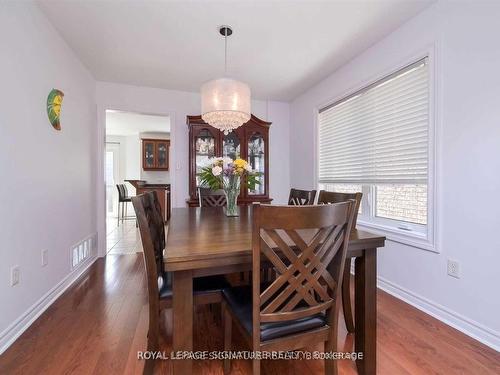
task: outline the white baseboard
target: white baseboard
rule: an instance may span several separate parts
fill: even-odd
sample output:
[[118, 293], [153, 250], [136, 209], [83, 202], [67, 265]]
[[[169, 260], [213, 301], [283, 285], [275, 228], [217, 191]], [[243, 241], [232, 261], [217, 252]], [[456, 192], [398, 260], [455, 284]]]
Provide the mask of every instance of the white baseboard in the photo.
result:
[[94, 263], [99, 257], [94, 256], [89, 258], [77, 268], [71, 272], [60, 282], [43, 296], [34, 304], [20, 317], [15, 321], [0, 334], [0, 354], [2, 354], [22, 333], [28, 329], [35, 320], [61, 295]]
[[495, 350], [500, 352], [500, 333], [490, 329], [477, 322], [463, 316], [421, 296], [414, 293], [381, 277], [377, 277], [377, 287], [399, 299], [432, 316], [437, 319], [454, 328], [486, 345]]

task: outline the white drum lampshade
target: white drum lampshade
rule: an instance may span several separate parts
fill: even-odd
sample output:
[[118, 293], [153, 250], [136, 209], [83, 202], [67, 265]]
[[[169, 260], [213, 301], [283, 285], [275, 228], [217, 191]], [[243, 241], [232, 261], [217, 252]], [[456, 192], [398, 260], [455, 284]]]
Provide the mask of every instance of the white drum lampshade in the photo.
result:
[[250, 120], [251, 114], [251, 92], [249, 86], [245, 83], [228, 78], [221, 78], [207, 82], [201, 86], [201, 101], [202, 119], [209, 124], [227, 134]]

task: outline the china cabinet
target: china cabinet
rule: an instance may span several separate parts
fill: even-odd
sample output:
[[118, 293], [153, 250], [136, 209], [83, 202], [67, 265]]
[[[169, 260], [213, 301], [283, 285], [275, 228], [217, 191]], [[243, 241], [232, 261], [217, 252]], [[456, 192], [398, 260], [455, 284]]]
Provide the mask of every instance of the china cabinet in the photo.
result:
[[269, 128], [271, 124], [252, 115], [248, 122], [226, 135], [204, 122], [200, 116], [187, 116], [187, 123], [189, 130], [189, 198], [187, 202], [190, 207], [198, 206], [198, 191], [199, 181], [198, 174], [209, 158], [225, 156], [232, 158], [241, 158], [247, 160], [254, 170], [261, 172], [260, 183], [254, 190], [247, 189], [245, 184], [241, 183], [241, 190], [237, 204], [246, 205], [256, 202], [269, 203], [273, 200], [269, 196]]
[[142, 139], [143, 167], [144, 170], [163, 170], [168, 171], [169, 167], [169, 154], [170, 140], [158, 139]]

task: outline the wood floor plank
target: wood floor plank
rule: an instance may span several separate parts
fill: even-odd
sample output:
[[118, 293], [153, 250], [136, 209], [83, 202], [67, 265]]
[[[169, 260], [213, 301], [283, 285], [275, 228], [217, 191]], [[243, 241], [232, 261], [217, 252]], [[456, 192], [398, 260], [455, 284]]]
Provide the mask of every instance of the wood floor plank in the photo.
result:
[[[21, 374], [25, 375], [56, 374], [141, 374], [145, 362], [137, 360], [137, 351], [146, 349], [146, 338], [148, 323], [147, 295], [142, 254], [111, 255], [99, 260], [28, 329], [0, 358], [0, 374]], [[377, 374], [404, 375], [455, 374], [480, 375], [500, 374], [500, 354], [403, 302], [379, 290], [377, 296], [378, 309], [377, 352]], [[194, 318], [194, 350], [222, 350], [222, 333], [217, 309], [211, 309], [207, 306], [196, 306]], [[263, 374], [321, 374], [325, 370], [322, 361], [267, 361], [262, 366]], [[222, 374], [222, 361], [194, 361], [193, 374]], [[161, 350], [169, 353], [172, 347], [172, 311], [167, 311], [164, 316], [164, 331], [160, 340]], [[353, 347], [353, 335], [347, 334], [341, 315], [339, 333], [339, 347], [344, 351], [351, 351]], [[251, 374], [251, 362], [242, 360], [234, 360], [232, 366], [232, 374]], [[339, 371], [341, 375], [357, 375], [355, 364], [351, 361], [339, 361]], [[156, 361], [155, 374], [171, 374], [172, 361]], [[234, 350], [248, 350], [237, 328], [233, 327]], [[323, 345], [319, 344], [307, 350], [321, 350]]]

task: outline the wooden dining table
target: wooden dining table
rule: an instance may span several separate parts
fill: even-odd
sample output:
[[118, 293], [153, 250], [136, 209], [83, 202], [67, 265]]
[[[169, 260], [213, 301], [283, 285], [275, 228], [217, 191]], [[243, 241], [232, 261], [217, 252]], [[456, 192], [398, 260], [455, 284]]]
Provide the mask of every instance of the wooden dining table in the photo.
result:
[[[168, 226], [168, 231], [164, 261], [165, 270], [172, 272], [173, 305], [173, 353], [193, 351], [193, 278], [212, 275], [220, 275], [251, 270], [252, 264], [251, 244], [252, 232], [252, 211], [251, 207], [240, 207], [240, 217], [226, 217], [221, 207], [193, 208], [174, 208]], [[375, 374], [376, 370], [376, 267], [377, 249], [385, 245], [385, 237], [360, 230], [354, 230], [351, 234], [347, 257], [355, 258], [355, 328], [354, 351], [364, 353], [356, 362], [358, 374]], [[192, 359], [175, 359], [173, 363], [174, 374], [192, 374]]]

